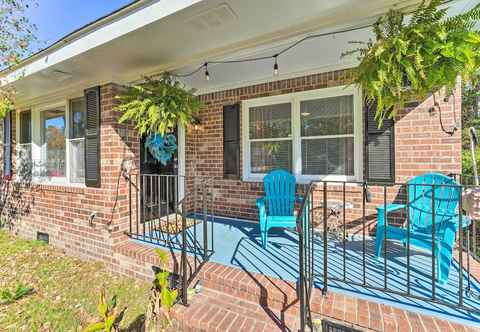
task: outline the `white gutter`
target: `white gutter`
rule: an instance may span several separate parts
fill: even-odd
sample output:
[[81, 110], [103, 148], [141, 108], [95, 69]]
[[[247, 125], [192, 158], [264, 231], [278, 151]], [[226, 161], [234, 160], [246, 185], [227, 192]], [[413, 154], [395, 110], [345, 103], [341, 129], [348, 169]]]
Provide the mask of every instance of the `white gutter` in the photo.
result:
[[177, 0], [173, 1], [141, 0], [87, 26], [69, 35], [45, 50], [20, 63], [17, 67], [0, 73], [0, 86], [11, 83], [19, 78], [30, 75], [62, 62], [122, 36], [175, 13], [203, 0]]

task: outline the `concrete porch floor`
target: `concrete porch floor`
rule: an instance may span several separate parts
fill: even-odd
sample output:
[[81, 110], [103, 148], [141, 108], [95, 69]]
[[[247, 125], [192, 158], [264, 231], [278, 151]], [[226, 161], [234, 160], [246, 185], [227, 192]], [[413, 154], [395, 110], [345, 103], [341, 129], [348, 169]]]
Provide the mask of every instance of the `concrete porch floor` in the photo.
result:
[[[295, 233], [281, 230], [272, 230], [269, 236], [268, 249], [263, 249], [259, 243], [258, 225], [249, 221], [216, 217], [209, 217], [208, 230], [208, 240], [213, 242], [214, 254], [209, 258], [211, 262], [240, 269], [244, 271], [295, 283], [298, 277], [298, 245]], [[480, 314], [395, 294], [387, 291], [373, 290], [369, 287], [353, 286], [352, 282], [361, 283], [363, 276], [363, 240], [356, 235], [346, 243], [345, 257], [346, 261], [346, 281], [329, 281], [328, 287], [331, 293], [354, 297], [401, 309], [456, 322], [480, 327]], [[431, 297], [431, 259], [428, 253], [415, 250], [412, 246], [411, 255], [411, 294], [421, 296]], [[402, 245], [392, 242], [388, 242], [387, 285], [389, 290], [406, 291], [406, 259], [405, 250]], [[384, 260], [375, 258], [373, 254], [374, 240], [366, 238], [365, 266], [367, 286], [382, 287], [384, 282]], [[328, 244], [328, 278], [343, 279], [343, 247], [342, 242], [331, 240]], [[457, 262], [452, 267], [449, 280], [446, 285], [436, 285], [436, 295], [438, 299], [454, 305], [458, 302], [458, 291], [459, 268]], [[315, 241], [315, 253], [314, 257], [316, 278], [314, 283], [316, 288], [323, 288], [323, 243], [319, 236]], [[480, 284], [472, 277], [470, 286], [473, 296], [465, 291], [469, 281], [464, 270], [464, 301], [466, 306], [473, 308], [480, 308], [480, 299], [474, 295], [480, 293]], [[199, 244], [203, 242], [203, 228], [201, 222], [194, 227], [190, 227], [187, 234], [192, 245], [194, 241], [194, 233]], [[181, 235], [168, 235], [174, 237]]]

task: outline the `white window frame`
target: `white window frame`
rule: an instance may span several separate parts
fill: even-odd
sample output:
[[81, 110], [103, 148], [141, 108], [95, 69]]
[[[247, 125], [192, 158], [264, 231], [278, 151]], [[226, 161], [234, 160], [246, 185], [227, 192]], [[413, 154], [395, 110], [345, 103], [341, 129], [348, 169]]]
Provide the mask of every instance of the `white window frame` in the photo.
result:
[[[72, 159], [70, 155], [71, 150], [73, 141], [74, 142], [78, 142], [83, 141], [85, 145], [85, 135], [84, 137], [76, 138], [70, 138], [71, 130], [70, 126], [73, 119], [71, 119], [72, 114], [73, 110], [71, 107], [72, 101], [82, 98], [84, 96], [80, 96], [82, 97], [71, 98], [67, 101], [68, 105], [68, 117], [67, 115], [68, 127], [67, 125], [68, 130], [66, 133], [66, 147], [68, 151], [67, 153], [69, 157], [68, 156], [68, 161], [66, 166], [68, 167], [68, 175], [69, 183], [76, 185], [83, 184], [85, 184], [85, 178], [84, 176], [83, 181], [79, 182], [73, 182], [72, 177], [70, 173], [71, 168], [70, 159]], [[86, 123], [86, 110], [84, 110], [85, 115], [84, 119]], [[84, 167], [85, 169], [85, 164]]]
[[[361, 93], [359, 89], [353, 86], [338, 86], [315, 90], [258, 98], [242, 101], [242, 157], [243, 161], [242, 166], [242, 177], [243, 181], [262, 181], [266, 174], [254, 173], [251, 172], [251, 161], [250, 146], [252, 141], [262, 141], [255, 139], [251, 140], [249, 137], [249, 109], [253, 107], [265, 106], [274, 104], [291, 103], [292, 147], [292, 171], [299, 183], [307, 183], [311, 181], [318, 181], [322, 180], [331, 181], [361, 181], [363, 177], [363, 118]], [[301, 101], [343, 96], [353, 95], [354, 137], [354, 176], [326, 174], [328, 175], [302, 175], [301, 145], [302, 139], [345, 137], [350, 137], [353, 135], [335, 135], [323, 136], [301, 137], [301, 124], [300, 105]]]
[[[70, 167], [71, 160], [70, 151], [70, 140], [69, 136], [70, 130], [70, 117], [71, 113], [70, 106], [70, 100], [81, 97], [81, 94], [64, 99], [58, 100], [43, 104], [33, 106], [25, 109], [30, 109], [31, 111], [32, 140], [31, 151], [32, 160], [41, 160], [42, 154], [42, 145], [43, 145], [41, 128], [42, 124], [42, 112], [55, 109], [61, 109], [65, 110], [65, 162], [65, 177], [39, 177], [34, 175], [32, 178], [33, 183], [43, 184], [62, 185], [78, 187], [85, 187], [85, 183], [71, 182]], [[19, 131], [20, 119], [19, 112], [16, 113], [16, 137], [18, 143], [19, 141]], [[17, 144], [17, 148], [21, 145]]]
[[[33, 145], [32, 118], [32, 113], [30, 109], [24, 109], [17, 112], [16, 113], [15, 117], [16, 129], [16, 142], [18, 142], [15, 147], [16, 151], [16, 165], [19, 165], [21, 163], [20, 156], [20, 152], [25, 150], [25, 146], [30, 146], [30, 159], [32, 159], [33, 151]], [[28, 111], [30, 110], [31, 117], [30, 121], [31, 139], [30, 143], [20, 143], [20, 135], [21, 137], [20, 128], [21, 124], [20, 123], [21, 116], [19, 115], [23, 112], [27, 112]], [[16, 176], [19, 176], [18, 172]], [[18, 180], [22, 180], [20, 177]]]

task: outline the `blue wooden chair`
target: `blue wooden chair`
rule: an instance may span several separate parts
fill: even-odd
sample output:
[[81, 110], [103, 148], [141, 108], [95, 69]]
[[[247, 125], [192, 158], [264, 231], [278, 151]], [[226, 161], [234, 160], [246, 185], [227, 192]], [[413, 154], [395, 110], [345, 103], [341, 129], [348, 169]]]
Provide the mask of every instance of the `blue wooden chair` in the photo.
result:
[[[434, 232], [435, 244], [434, 248], [437, 281], [443, 285], [448, 279], [455, 239], [455, 235], [458, 229], [459, 219], [458, 210], [461, 188], [452, 178], [438, 173], [428, 173], [415, 177], [407, 182], [407, 191], [409, 202], [408, 212], [410, 220], [410, 241], [411, 245], [432, 251], [432, 188], [434, 188], [434, 212], [435, 228]], [[385, 211], [384, 205], [377, 206], [378, 220], [376, 232], [375, 253], [377, 257], [381, 255], [385, 237], [385, 227], [387, 239], [401, 240], [406, 246], [408, 232], [407, 223], [402, 227], [391, 226], [386, 223], [385, 217], [388, 213], [406, 208], [406, 204], [388, 204]], [[462, 216], [462, 227], [468, 226], [470, 221], [466, 216]]]
[[266, 248], [269, 229], [274, 227], [291, 228], [296, 228], [295, 203], [301, 200], [296, 194], [296, 179], [292, 174], [284, 170], [275, 170], [264, 176], [264, 185], [265, 197], [257, 198], [256, 203], [259, 210], [260, 230], [262, 247]]

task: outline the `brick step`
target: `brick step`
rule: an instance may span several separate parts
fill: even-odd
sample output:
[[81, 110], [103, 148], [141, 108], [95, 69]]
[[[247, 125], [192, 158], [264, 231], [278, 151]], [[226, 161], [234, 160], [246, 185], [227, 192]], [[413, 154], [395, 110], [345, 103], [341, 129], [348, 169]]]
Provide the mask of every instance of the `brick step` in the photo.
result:
[[215, 263], [209, 262], [199, 273], [197, 278], [202, 286], [214, 290], [245, 300], [249, 301], [277, 310], [288, 311], [293, 315], [298, 315], [298, 300], [295, 283], [285, 281], [260, 274], [243, 270], [236, 268]]
[[[175, 309], [180, 313], [184, 310], [194, 310], [197, 302], [202, 302], [201, 307], [206, 305], [201, 300], [209, 294], [241, 303], [259, 308], [261, 312], [277, 313], [262, 320], [265, 325], [273, 324], [279, 328], [275, 323], [285, 321], [277, 317], [294, 317], [298, 320], [299, 307], [295, 284], [267, 276], [212, 262], [207, 262], [199, 272], [194, 282], [200, 281], [202, 291], [189, 299], [190, 307], [183, 310], [179, 304]], [[319, 289], [312, 289], [312, 295], [311, 308], [314, 318], [325, 318], [353, 326], [361, 330], [384, 331], [452, 331], [480, 331], [479, 329], [461, 325], [457, 323], [404, 310], [400, 308], [330, 291], [324, 297]], [[149, 280], [153, 279], [152, 265], [159, 265], [158, 258], [152, 247], [129, 242], [116, 247], [114, 261], [118, 262], [115, 266], [116, 271], [123, 274]], [[189, 256], [189, 264], [193, 263]], [[177, 255], [176, 262], [180, 261]], [[220, 310], [217, 303], [216, 308]]]
[[289, 314], [278, 310], [274, 310], [268, 307], [214, 290], [203, 286], [200, 292], [190, 297], [188, 307], [178, 305], [174, 307], [173, 315], [179, 324], [182, 331], [220, 331], [224, 332], [233, 331], [238, 332], [265, 331], [297, 331], [299, 327], [298, 316]]

